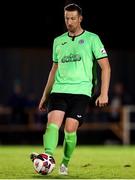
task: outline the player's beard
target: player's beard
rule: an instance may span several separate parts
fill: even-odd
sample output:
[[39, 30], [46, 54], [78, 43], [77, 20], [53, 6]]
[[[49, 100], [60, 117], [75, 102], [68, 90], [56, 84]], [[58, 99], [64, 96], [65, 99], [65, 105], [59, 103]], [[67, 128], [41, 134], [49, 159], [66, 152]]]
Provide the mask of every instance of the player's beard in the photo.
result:
[[70, 25], [67, 27], [68, 31], [68, 32], [75, 33], [76, 32], [76, 28], [74, 26]]

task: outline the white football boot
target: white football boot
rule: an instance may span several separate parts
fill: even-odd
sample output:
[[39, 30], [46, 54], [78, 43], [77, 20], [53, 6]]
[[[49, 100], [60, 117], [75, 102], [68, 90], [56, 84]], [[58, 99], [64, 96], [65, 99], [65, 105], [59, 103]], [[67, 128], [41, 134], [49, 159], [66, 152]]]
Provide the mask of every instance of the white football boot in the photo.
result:
[[68, 168], [63, 164], [62, 163], [59, 169], [59, 174], [62, 175], [68, 175]]

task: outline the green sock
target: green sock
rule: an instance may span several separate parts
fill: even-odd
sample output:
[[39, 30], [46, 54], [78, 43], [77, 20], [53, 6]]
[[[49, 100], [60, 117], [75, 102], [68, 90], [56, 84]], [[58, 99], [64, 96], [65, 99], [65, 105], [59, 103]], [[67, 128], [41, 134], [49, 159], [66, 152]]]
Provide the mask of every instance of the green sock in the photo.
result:
[[76, 132], [69, 133], [65, 132], [64, 145], [64, 155], [61, 165], [62, 163], [66, 166], [68, 166], [69, 161], [74, 150], [76, 146], [77, 141], [77, 137]]
[[45, 153], [47, 153], [51, 155], [53, 155], [55, 150], [58, 143], [58, 141], [59, 129], [57, 125], [53, 123], [51, 123], [47, 125], [47, 128], [45, 134], [43, 136], [43, 143], [45, 151]]

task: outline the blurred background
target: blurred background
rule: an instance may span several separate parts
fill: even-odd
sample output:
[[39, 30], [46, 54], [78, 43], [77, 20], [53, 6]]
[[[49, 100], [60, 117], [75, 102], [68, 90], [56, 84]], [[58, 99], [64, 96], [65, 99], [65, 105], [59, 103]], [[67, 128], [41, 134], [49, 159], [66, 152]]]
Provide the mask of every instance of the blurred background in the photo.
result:
[[[42, 95], [52, 63], [52, 49], [53, 39], [57, 36], [65, 32], [65, 29], [63, 13], [63, 7], [69, 3], [76, 3], [82, 7], [84, 19], [82, 24], [83, 28], [99, 35], [108, 53], [112, 70], [112, 74], [109, 94], [110, 98], [109, 106], [99, 111], [99, 108], [93, 108], [92, 104], [89, 105], [84, 125], [78, 130], [78, 144], [135, 144], [135, 117], [134, 113], [135, 109], [134, 105], [135, 103], [135, 80], [134, 76], [135, 58], [135, 40], [134, 11], [132, 2], [104, 1], [60, 0], [58, 1], [34, 1], [36, 2], [20, 1], [16, 2], [12, 1], [7, 2], [3, 0], [0, 4], [0, 144], [42, 144], [42, 136], [44, 132], [47, 117], [45, 113], [39, 113], [37, 109], [39, 101]], [[60, 145], [62, 142], [62, 138], [63, 131], [60, 131]]]

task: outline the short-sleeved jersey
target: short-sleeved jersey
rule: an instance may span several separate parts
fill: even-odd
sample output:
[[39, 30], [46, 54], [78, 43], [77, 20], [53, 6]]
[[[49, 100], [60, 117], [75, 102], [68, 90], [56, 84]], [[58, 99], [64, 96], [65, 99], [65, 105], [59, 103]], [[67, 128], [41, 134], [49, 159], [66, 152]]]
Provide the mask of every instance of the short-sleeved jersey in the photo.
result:
[[92, 93], [93, 83], [93, 72], [94, 60], [98, 60], [108, 56], [101, 41], [98, 35], [95, 34], [87, 31], [84, 31], [83, 33], [79, 35], [74, 37], [70, 37], [68, 33], [69, 32], [67, 32], [60, 36], [54, 39], [53, 48], [53, 61], [54, 63], [58, 63], [58, 68], [55, 75], [55, 80], [51, 92], [64, 93], [78, 94], [82, 94], [87, 95], [91, 97]]

